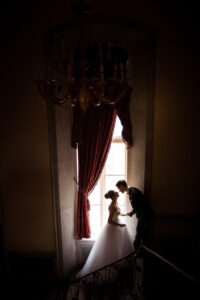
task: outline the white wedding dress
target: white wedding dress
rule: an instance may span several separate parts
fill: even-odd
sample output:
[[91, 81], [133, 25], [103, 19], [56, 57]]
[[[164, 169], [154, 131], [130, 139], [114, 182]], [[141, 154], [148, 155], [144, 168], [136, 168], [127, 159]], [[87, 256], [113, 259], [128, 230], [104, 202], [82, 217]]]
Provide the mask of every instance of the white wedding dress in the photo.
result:
[[[126, 226], [123, 227], [110, 224], [107, 222], [103, 228], [101, 232], [93, 246], [85, 263], [81, 270], [76, 273], [75, 277], [77, 278], [81, 277], [115, 261], [120, 259], [132, 253], [134, 249], [133, 242], [129, 233]], [[120, 214], [120, 209], [118, 208], [115, 212], [113, 216], [113, 221], [118, 222], [116, 223], [121, 223], [119, 216]]]

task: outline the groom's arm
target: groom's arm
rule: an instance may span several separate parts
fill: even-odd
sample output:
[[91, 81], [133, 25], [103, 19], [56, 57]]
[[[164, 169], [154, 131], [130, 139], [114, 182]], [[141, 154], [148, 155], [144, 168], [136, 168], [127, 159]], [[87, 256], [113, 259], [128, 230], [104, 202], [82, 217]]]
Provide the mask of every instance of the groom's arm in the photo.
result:
[[129, 198], [132, 208], [133, 208], [131, 212], [128, 213], [128, 214], [131, 218], [133, 214], [134, 215], [136, 212], [136, 210], [134, 208], [134, 203], [133, 205], [134, 199], [134, 194], [131, 188], [130, 191]]

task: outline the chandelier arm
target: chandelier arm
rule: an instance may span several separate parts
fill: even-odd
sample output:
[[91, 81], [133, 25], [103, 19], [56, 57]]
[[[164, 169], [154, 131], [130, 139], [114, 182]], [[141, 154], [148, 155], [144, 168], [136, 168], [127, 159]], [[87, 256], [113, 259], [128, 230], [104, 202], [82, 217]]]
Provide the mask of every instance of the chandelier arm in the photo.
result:
[[112, 105], [117, 103], [119, 102], [123, 99], [127, 92], [127, 89], [126, 91], [122, 91], [120, 95], [116, 98], [115, 99], [108, 97], [104, 97], [103, 103], [104, 101], [104, 103]]
[[128, 90], [128, 82], [127, 80], [123, 80], [122, 82], [119, 80], [117, 80], [117, 83], [120, 84], [121, 88], [120, 86], [121, 91], [119, 95], [117, 97], [113, 98], [109, 97], [110, 96], [105, 96], [104, 93], [106, 83], [103, 85], [102, 86], [95, 82], [90, 81], [89, 84], [89, 89], [92, 94], [102, 102], [107, 104], [112, 105], [120, 101], [126, 94]]
[[48, 96], [47, 95], [45, 86], [46, 86], [42, 80], [37, 80], [38, 86], [38, 90], [41, 96], [46, 100], [48, 99]]
[[58, 104], [61, 103], [59, 104], [64, 104], [66, 101], [66, 95], [65, 95], [62, 97], [56, 97], [54, 93], [53, 92], [53, 88], [49, 85], [52, 83], [47, 83], [45, 86], [45, 88], [48, 100], [54, 101], [53, 102]]

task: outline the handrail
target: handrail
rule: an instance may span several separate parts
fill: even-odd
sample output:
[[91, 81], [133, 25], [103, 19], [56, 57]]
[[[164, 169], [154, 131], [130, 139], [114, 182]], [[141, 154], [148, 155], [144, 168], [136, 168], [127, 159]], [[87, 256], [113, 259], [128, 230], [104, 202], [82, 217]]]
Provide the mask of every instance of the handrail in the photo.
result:
[[[200, 285], [200, 281], [199, 281], [191, 276], [181, 269], [174, 264], [151, 249], [144, 245], [141, 247], [151, 254], [163, 261], [170, 266], [183, 275], [195, 283], [195, 284]], [[74, 283], [84, 279], [104, 269], [122, 261], [135, 254], [135, 252], [132, 252], [132, 253], [110, 264], [108, 264], [98, 269], [83, 276], [73, 280], [68, 283], [70, 284], [74, 284]], [[137, 256], [136, 257], [137, 259]]]
[[155, 256], [166, 263], [167, 264], [169, 265], [177, 271], [186, 277], [191, 280], [195, 283], [199, 285], [200, 285], [200, 281], [199, 281], [188, 274], [184, 271], [168, 260], [157, 253], [146, 246], [144, 245], [141, 247], [143, 248], [148, 252]]
[[104, 269], [122, 261], [135, 254], [134, 253], [133, 251], [132, 253], [131, 253], [128, 255], [120, 259], [115, 261], [112, 263], [106, 265], [98, 269], [83, 276], [71, 281], [69, 281], [69, 284], [72, 284], [79, 281], [79, 280], [83, 280], [83, 279], [92, 275]]

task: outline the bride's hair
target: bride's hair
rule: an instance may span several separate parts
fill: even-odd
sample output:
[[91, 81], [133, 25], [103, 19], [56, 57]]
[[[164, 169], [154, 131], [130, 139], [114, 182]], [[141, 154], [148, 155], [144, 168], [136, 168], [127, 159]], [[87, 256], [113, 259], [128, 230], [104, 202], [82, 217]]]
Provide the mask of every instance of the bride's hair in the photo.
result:
[[114, 190], [110, 190], [103, 196], [107, 199], [110, 199], [108, 198], [113, 199], [114, 195], [115, 195], [115, 191]]

